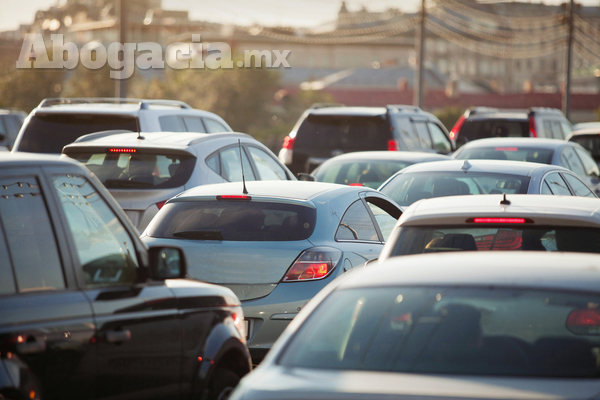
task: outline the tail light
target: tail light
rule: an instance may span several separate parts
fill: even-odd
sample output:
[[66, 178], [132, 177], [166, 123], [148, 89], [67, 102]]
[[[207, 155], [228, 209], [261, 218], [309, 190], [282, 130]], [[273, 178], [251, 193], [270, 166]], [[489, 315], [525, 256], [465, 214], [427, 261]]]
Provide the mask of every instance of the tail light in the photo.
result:
[[283, 143], [282, 148], [285, 149], [292, 150], [294, 146], [295, 139], [294, 137], [286, 136]]
[[464, 115], [461, 115], [450, 132], [449, 135], [451, 140], [456, 140], [463, 125], [466, 119]]
[[231, 318], [235, 327], [243, 341], [245, 341], [247, 336], [246, 328], [243, 311], [241, 307], [234, 307], [232, 315], [231, 313]]
[[473, 220], [467, 220], [467, 222], [475, 223], [496, 224], [523, 224], [527, 222], [525, 218], [473, 218]]
[[167, 201], [168, 200], [166, 200], [156, 203], [156, 207], [157, 206], [159, 210], [162, 209], [162, 208], [165, 204]]
[[306, 281], [322, 279], [331, 274], [339, 262], [342, 256], [342, 252], [337, 249], [329, 247], [317, 247], [303, 251], [290, 268], [283, 279], [284, 282], [299, 281]]
[[388, 140], [388, 151], [398, 151], [399, 149], [398, 141], [396, 140]]
[[529, 118], [529, 136], [535, 138], [537, 137], [537, 134], [535, 126], [535, 119], [533, 115], [530, 115]]
[[361, 187], [364, 185], [361, 183], [350, 183], [349, 186], [354, 186]]
[[600, 311], [595, 309], [578, 309], [580, 310], [575, 310], [570, 313], [567, 319], [566, 326], [572, 333], [584, 335], [600, 335]]

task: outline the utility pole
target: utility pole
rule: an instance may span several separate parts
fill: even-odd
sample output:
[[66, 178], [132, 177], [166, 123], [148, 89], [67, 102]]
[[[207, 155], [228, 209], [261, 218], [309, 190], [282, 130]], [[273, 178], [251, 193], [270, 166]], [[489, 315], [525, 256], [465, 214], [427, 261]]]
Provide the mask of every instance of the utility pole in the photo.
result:
[[563, 105], [562, 103], [563, 113], [568, 120], [570, 116], [571, 94], [571, 75], [572, 53], [573, 36], [574, 20], [574, 0], [570, 0], [570, 1], [567, 5], [568, 9], [567, 10], [569, 16], [568, 18], [569, 30], [567, 52], [566, 79], [565, 90], [563, 94]]
[[[116, 6], [116, 16], [118, 17], [119, 33], [119, 39], [120, 43], [125, 44], [127, 41], [127, 31], [128, 27], [127, 14], [127, 0], [115, 0]], [[123, 98], [127, 97], [127, 79], [115, 79], [115, 97], [119, 98]], [[124, 57], [124, 62], [128, 62], [127, 61]]]
[[416, 42], [418, 47], [416, 63], [416, 72], [414, 81], [413, 96], [413, 105], [420, 107], [422, 107], [423, 99], [424, 75], [425, 37], [426, 10], [425, 5], [426, 0], [422, 0], [421, 17], [420, 26], [417, 32], [417, 38]]

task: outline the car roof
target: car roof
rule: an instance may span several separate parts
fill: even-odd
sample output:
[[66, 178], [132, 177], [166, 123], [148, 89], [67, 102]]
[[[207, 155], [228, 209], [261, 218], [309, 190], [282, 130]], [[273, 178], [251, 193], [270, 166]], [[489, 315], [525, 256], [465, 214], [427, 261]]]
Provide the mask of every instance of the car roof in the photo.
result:
[[527, 111], [519, 112], [514, 111], [508, 112], [479, 112], [469, 115], [468, 120], [477, 120], [498, 119], [515, 120], [519, 120], [528, 121], [528, 115]]
[[583, 135], [599, 135], [600, 133], [600, 126], [597, 127], [585, 128], [584, 128], [573, 131], [570, 135], [572, 136]]
[[478, 217], [503, 218], [509, 217], [528, 218], [532, 219], [536, 225], [563, 226], [600, 227], [600, 201], [596, 198], [572, 196], [514, 194], [506, 195], [509, 205], [502, 205], [503, 195], [475, 195], [441, 197], [421, 200], [414, 203], [407, 208], [397, 224], [405, 226], [465, 225], [467, 219]]
[[482, 172], [503, 174], [520, 175], [527, 176], [535, 170], [542, 169], [554, 170], [559, 169], [568, 170], [560, 166], [529, 162], [500, 160], [463, 160], [457, 159], [455, 160], [445, 160], [415, 164], [408, 167], [399, 172], [402, 174], [428, 172], [450, 172], [454, 171], [473, 172]]
[[559, 139], [537, 138], [509, 137], [504, 138], [486, 138], [470, 141], [460, 148], [476, 148], [502, 146], [500, 147], [511, 146], [516, 146], [526, 148], [551, 149], [555, 150], [560, 147], [566, 145], [573, 145], [563, 140]]
[[81, 164], [75, 160], [67, 157], [62, 157], [61, 155], [36, 153], [18, 152], [0, 152], [0, 168], [9, 168], [15, 166], [33, 166], [56, 165], [66, 165], [73, 166], [71, 165], [81, 166]]
[[325, 108], [311, 109], [307, 111], [312, 115], [331, 115], [366, 116], [375, 116], [384, 115], [387, 113], [387, 109], [384, 107], [323, 107]]
[[328, 162], [341, 161], [377, 161], [381, 160], [392, 161], [402, 161], [417, 162], [424, 159], [431, 160], [437, 159], [442, 160], [447, 160], [450, 158], [444, 155], [428, 152], [395, 151], [365, 151], [361, 152], [355, 152], [342, 154], [329, 159]]
[[391, 286], [413, 286], [420, 285], [447, 286], [510, 287], [574, 290], [600, 292], [600, 255], [582, 253], [507, 251], [490, 253], [474, 252], [450, 252], [393, 257], [377, 264], [372, 264], [348, 275], [340, 284], [339, 289]]

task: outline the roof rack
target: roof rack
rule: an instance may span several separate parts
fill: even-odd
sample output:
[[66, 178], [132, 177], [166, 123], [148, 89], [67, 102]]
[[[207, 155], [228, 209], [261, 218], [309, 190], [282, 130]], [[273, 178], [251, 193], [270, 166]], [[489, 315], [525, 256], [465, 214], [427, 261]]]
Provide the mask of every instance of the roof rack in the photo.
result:
[[138, 133], [133, 131], [127, 130], [105, 130], [84, 135], [76, 139], [74, 143], [86, 142], [100, 138], [109, 136], [117, 134], [130, 133]]
[[345, 107], [345, 104], [339, 103], [315, 103], [308, 108], [313, 109], [317, 109], [333, 107]]
[[555, 114], [563, 116], [563, 114], [561, 110], [555, 108], [545, 107], [531, 107], [528, 111], [529, 114], [538, 113], [544, 113]]
[[127, 98], [49, 98], [42, 100], [38, 107], [49, 107], [54, 105], [75, 104], [138, 104], [141, 109], [147, 109], [153, 105], [158, 105], [176, 107], [184, 109], [191, 109], [192, 107], [185, 102], [173, 100], [155, 100]]
[[386, 108], [390, 109], [395, 109], [399, 111], [419, 112], [423, 112], [423, 111], [420, 107], [409, 105], [387, 105]]

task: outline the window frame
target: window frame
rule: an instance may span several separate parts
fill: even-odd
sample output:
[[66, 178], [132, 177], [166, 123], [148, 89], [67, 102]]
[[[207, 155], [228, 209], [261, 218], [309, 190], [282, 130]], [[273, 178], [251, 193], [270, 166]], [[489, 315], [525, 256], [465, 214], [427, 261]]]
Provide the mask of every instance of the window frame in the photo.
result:
[[[336, 228], [334, 235], [334, 241], [342, 243], [359, 243], [378, 244], [382, 244], [383, 236], [380, 229], [370, 208], [365, 200], [363, 193], [361, 193], [357, 199], [347, 206]], [[357, 238], [358, 239], [340, 239], [337, 237], [338, 231], [344, 219], [351, 207], [358, 203], [360, 203], [367, 213], [374, 228], [378, 238], [377, 240], [369, 240]]]
[[570, 176], [576, 179], [580, 182], [584, 184], [584, 185], [594, 196], [590, 198], [594, 198], [597, 197], [593, 190], [586, 185], [581, 179], [581, 178], [574, 173], [560, 172], [560, 174], [563, 179], [568, 186], [570, 191], [571, 191], [573, 197], [590, 197], [588, 196], [581, 196], [577, 195], [575, 190], [572, 185], [567, 179], [566, 176]]
[[546, 184], [550, 190], [552, 195], [560, 195], [562, 194], [555, 193], [552, 189], [552, 187], [549, 182], [546, 181], [549, 175], [556, 174], [554, 173], [558, 174], [566, 185], [567, 190], [570, 192], [570, 196], [575, 196], [573, 191], [571, 187], [567, 181], [565, 180], [560, 171], [555, 170], [547, 172], [543, 177], [542, 176], [540, 187], [540, 194], [542, 194], [542, 187], [545, 183]]

